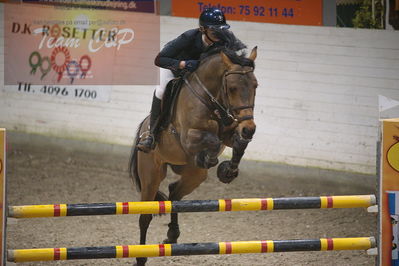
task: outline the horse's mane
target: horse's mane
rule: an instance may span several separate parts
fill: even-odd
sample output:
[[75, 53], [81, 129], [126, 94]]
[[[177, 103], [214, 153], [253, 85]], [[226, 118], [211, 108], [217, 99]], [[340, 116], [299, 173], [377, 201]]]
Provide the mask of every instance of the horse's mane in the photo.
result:
[[[254, 61], [246, 57], [246, 53], [242, 50], [248, 47], [238, 39], [231, 31], [224, 29], [215, 29], [214, 32], [215, 35], [220, 41], [209, 47], [206, 51], [202, 53], [200, 59], [201, 61], [221, 52], [227, 55], [232, 62], [232, 63], [237, 64], [242, 66], [246, 66], [255, 67]], [[241, 52], [238, 54], [239, 50]]]

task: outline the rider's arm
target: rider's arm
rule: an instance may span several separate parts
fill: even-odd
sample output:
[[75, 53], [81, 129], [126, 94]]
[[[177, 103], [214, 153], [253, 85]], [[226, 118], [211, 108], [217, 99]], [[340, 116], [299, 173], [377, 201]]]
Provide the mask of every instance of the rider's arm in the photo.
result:
[[165, 46], [158, 55], [155, 59], [155, 65], [160, 67], [169, 69], [174, 70], [181, 69], [185, 67], [185, 62], [175, 59], [180, 52], [190, 45], [193, 41], [194, 36], [192, 31], [188, 31], [180, 35], [180, 36], [166, 44]]

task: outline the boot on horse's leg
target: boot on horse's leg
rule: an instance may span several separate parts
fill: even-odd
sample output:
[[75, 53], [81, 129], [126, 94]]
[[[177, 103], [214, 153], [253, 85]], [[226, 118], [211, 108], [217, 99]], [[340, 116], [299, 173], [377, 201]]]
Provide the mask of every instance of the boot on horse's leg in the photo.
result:
[[140, 140], [141, 141], [137, 144], [137, 148], [141, 151], [148, 153], [149, 152], [155, 148], [155, 137], [157, 133], [158, 126], [161, 112], [161, 106], [162, 100], [156, 97], [155, 93], [154, 93], [151, 110], [149, 127], [150, 127], [148, 135]]
[[[168, 225], [167, 240], [166, 238], [162, 243], [169, 244], [177, 243], [177, 240], [180, 235], [180, 233], [178, 221], [178, 213], [171, 213], [171, 221]], [[181, 200], [181, 196], [180, 198], [176, 193], [176, 188], [178, 185], [179, 181], [176, 181], [176, 182], [169, 184], [168, 189], [169, 187], [169, 199], [170, 201]]]

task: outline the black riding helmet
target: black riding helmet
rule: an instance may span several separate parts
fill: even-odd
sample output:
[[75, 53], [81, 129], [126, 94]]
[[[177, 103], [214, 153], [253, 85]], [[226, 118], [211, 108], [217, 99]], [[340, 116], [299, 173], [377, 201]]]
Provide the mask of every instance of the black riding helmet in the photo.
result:
[[226, 23], [226, 19], [222, 11], [216, 8], [206, 8], [201, 14], [199, 18], [199, 24], [205, 28], [210, 28], [229, 29], [230, 25]]

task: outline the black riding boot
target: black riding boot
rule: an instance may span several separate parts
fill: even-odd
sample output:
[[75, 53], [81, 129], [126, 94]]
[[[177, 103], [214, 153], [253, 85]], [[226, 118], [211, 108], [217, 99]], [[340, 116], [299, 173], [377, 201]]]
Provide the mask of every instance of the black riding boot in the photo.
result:
[[161, 112], [161, 103], [162, 101], [156, 97], [154, 92], [151, 110], [150, 115], [150, 125], [149, 134], [144, 137], [140, 141], [137, 145], [137, 147], [139, 150], [147, 153], [151, 151], [151, 150], [155, 148], [155, 137], [159, 122], [158, 120], [159, 120]]

